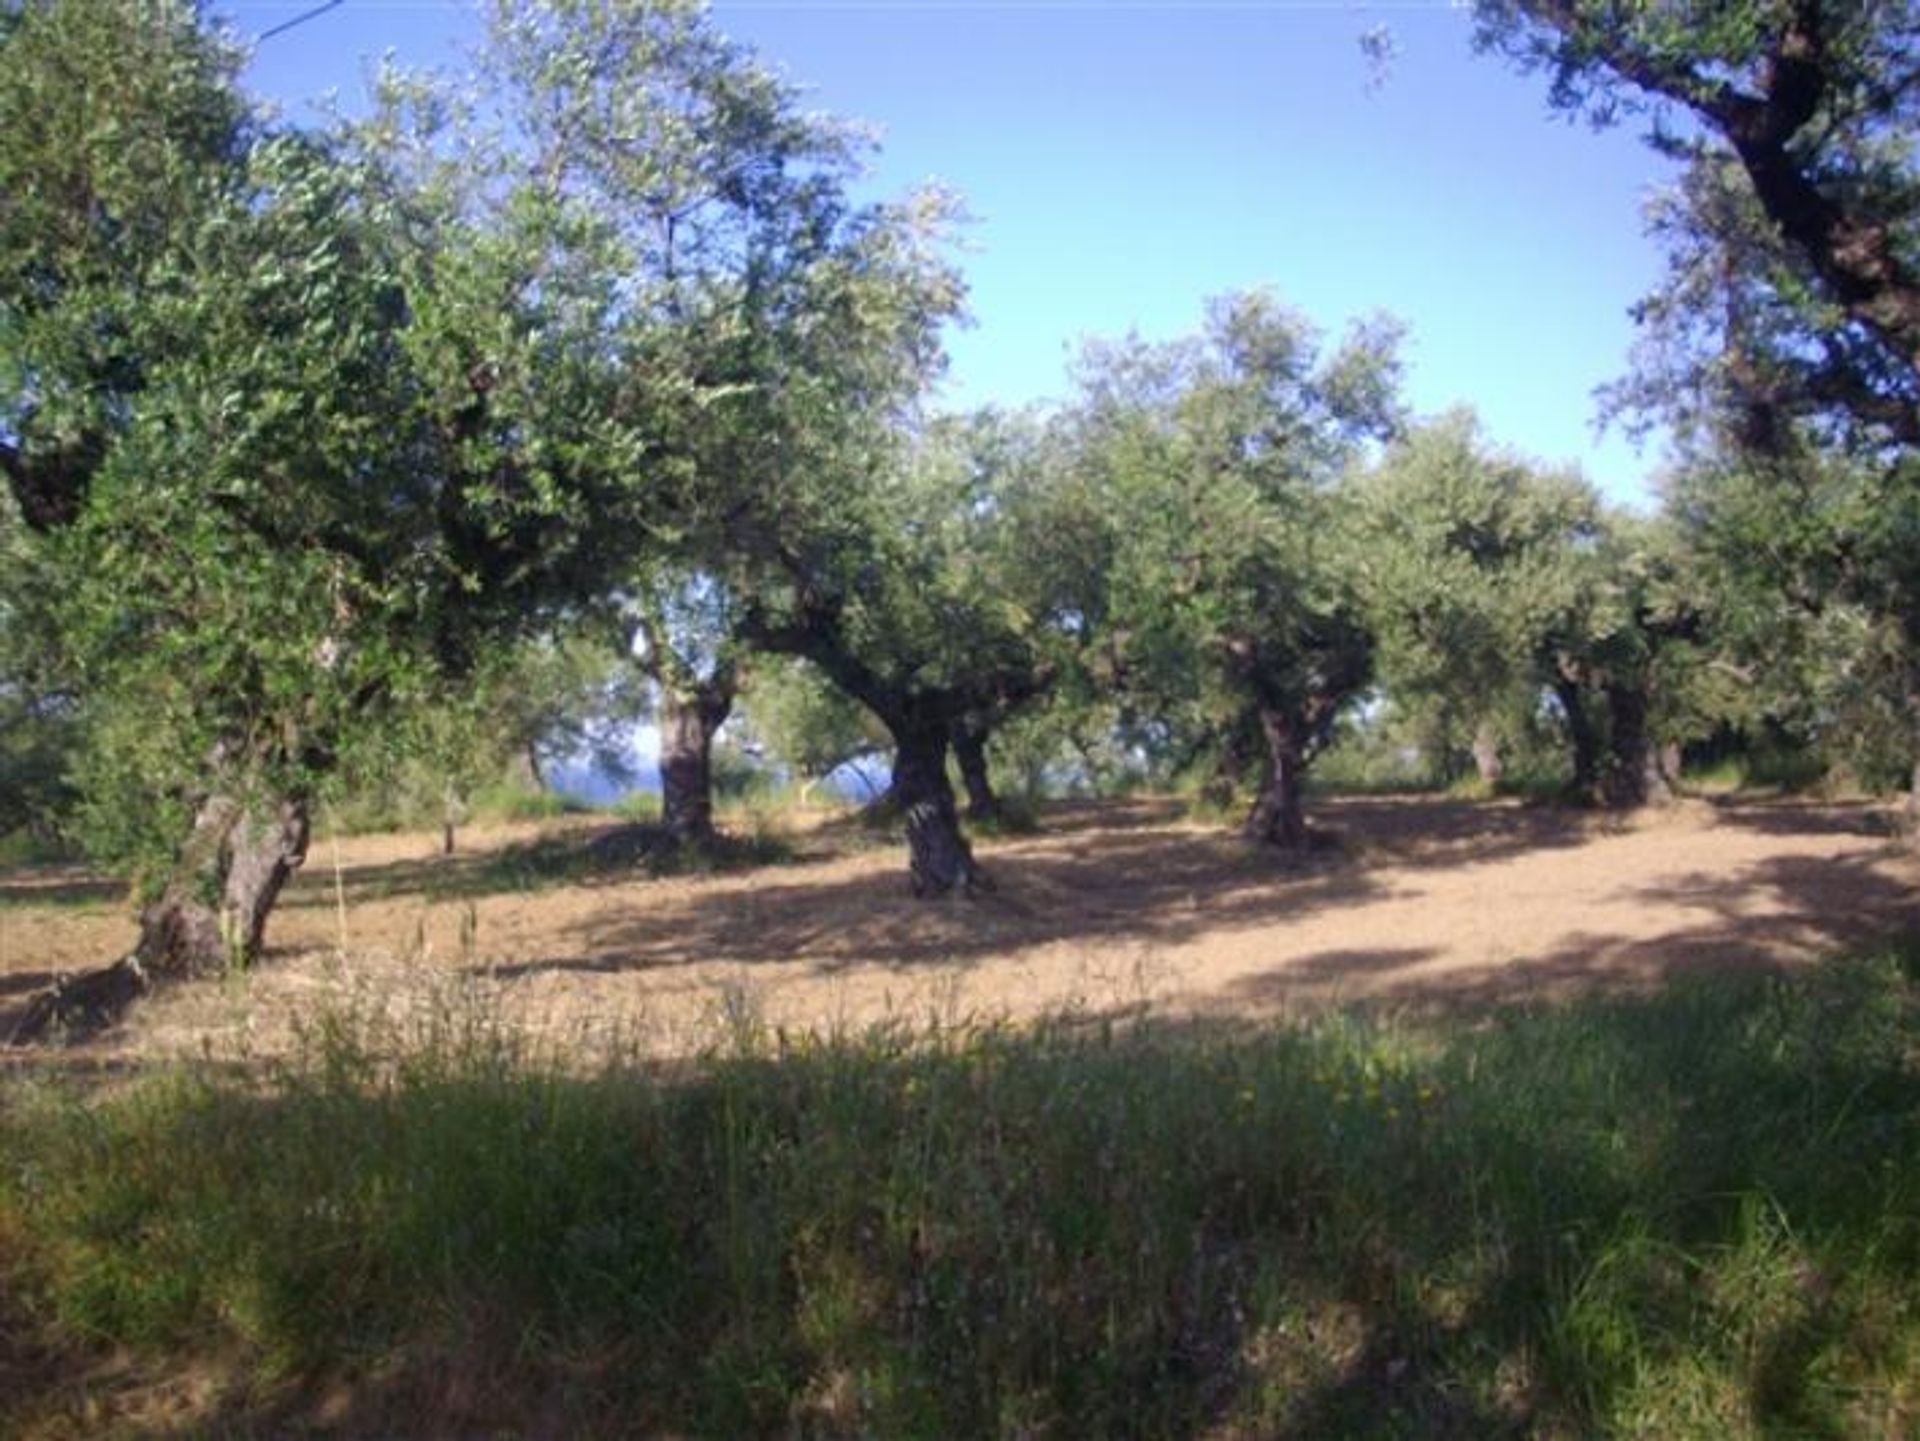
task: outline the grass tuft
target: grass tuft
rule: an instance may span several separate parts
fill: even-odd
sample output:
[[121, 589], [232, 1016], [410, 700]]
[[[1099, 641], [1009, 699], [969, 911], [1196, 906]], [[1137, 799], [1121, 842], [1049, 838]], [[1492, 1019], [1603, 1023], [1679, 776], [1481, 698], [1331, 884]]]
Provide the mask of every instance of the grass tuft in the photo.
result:
[[400, 1038], [369, 1018], [323, 1017], [292, 1061], [260, 1080], [204, 1069], [151, 1078], [88, 1101], [55, 1087], [15, 1095], [0, 1173], [0, 1224], [37, 1325], [53, 1336], [124, 1346], [162, 1360], [237, 1354], [253, 1374], [239, 1414], [271, 1432], [328, 1379], [368, 1434], [434, 1417], [441, 1431], [526, 1428], [698, 1435], [1900, 1435], [1920, 1423], [1920, 1109], [1912, 960], [1887, 954], [1790, 979], [1703, 982], [1656, 997], [1509, 1014], [1470, 1029], [1333, 1015], [1263, 1034], [1182, 1026], [881, 1029], [823, 1039], [768, 1031], [744, 1001], [714, 1054], [673, 1075], [625, 1064], [583, 1075], [493, 1025], [449, 1023]]

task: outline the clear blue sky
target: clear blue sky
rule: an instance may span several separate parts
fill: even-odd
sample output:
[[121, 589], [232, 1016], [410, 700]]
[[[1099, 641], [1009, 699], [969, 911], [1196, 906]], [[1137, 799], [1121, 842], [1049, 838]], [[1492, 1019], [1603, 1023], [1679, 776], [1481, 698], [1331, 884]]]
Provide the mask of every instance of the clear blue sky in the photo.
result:
[[[934, 179], [958, 191], [975, 217], [965, 258], [975, 325], [951, 336], [950, 404], [1020, 403], [1061, 396], [1078, 338], [1128, 332], [1169, 339], [1196, 328], [1205, 296], [1267, 284], [1329, 331], [1377, 307], [1410, 323], [1409, 400], [1422, 413], [1471, 402], [1496, 441], [1548, 461], [1576, 461], [1616, 499], [1642, 501], [1658, 456], [1594, 434], [1594, 388], [1625, 370], [1633, 330], [1626, 309], [1656, 278], [1660, 257], [1640, 232], [1641, 205], [1664, 168], [1629, 132], [1594, 133], [1547, 113], [1543, 85], [1470, 53], [1468, 16], [1444, 5], [970, 3], [966, 0], [737, 0], [713, 5], [717, 22], [805, 87], [812, 105], [875, 124], [884, 138], [872, 183], [885, 194]], [[408, 63], [446, 62], [475, 21], [457, 0], [346, 0], [342, 6], [260, 46], [248, 81], [290, 109], [331, 87], [348, 97], [359, 88], [363, 58], [391, 48]], [[318, 0], [215, 0], [214, 9], [247, 35], [299, 14]], [[1359, 35], [1384, 22], [1398, 50], [1381, 84], [1360, 51]]]

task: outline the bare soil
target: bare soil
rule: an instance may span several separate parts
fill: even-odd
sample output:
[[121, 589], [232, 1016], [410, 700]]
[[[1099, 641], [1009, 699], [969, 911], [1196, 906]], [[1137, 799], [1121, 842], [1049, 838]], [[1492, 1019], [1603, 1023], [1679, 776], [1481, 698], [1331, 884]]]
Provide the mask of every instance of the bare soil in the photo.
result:
[[[1159, 801], [1071, 804], [1048, 810], [1042, 833], [981, 844], [996, 889], [975, 901], [918, 902], [906, 894], [903, 851], [828, 824], [795, 833], [796, 862], [727, 875], [547, 883], [509, 863], [555, 824], [466, 832], [460, 855], [439, 857], [437, 836], [321, 837], [271, 923], [267, 961], [243, 976], [168, 990], [70, 1059], [109, 1063], [161, 1054], [264, 1054], [283, 1049], [303, 1021], [340, 1010], [417, 1025], [464, 1025], [484, 1014], [574, 1051], [614, 1043], [662, 1056], [689, 1054], [742, 1024], [814, 1030], [887, 1022], [1016, 1020], [1064, 1012], [1092, 1017], [1154, 1014], [1254, 1022], [1328, 1002], [1452, 1009], [1649, 986], [1707, 968], [1784, 966], [1920, 925], [1920, 860], [1895, 842], [1886, 812], [1860, 804], [1698, 799], [1624, 820], [1514, 804], [1398, 798], [1332, 800], [1315, 808], [1332, 844], [1291, 860], [1258, 850]], [[76, 870], [22, 868], [0, 874], [0, 1036], [33, 992], [59, 973], [105, 963], [132, 944], [131, 917], [116, 887]], [[608, 826], [562, 821], [565, 843], [586, 846]]]

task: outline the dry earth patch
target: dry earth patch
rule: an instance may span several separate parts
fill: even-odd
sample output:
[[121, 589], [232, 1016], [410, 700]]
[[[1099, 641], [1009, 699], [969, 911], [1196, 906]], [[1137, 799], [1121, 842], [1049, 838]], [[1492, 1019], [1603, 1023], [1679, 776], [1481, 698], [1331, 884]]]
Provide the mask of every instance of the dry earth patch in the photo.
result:
[[[268, 960], [252, 973], [163, 995], [83, 1052], [91, 1059], [279, 1048], [295, 1019], [338, 1005], [418, 1014], [478, 1009], [571, 1046], [616, 1036], [658, 1054], [687, 1054], [742, 1018], [788, 1028], [855, 1027], [889, 1019], [1016, 1019], [1073, 1009], [1099, 1015], [1141, 1011], [1250, 1022], [1333, 1001], [1438, 1006], [1532, 1000], [1653, 983], [1698, 968], [1790, 963], [1920, 923], [1920, 864], [1891, 840], [1885, 813], [1863, 805], [1701, 799], [1627, 820], [1505, 803], [1357, 798], [1328, 802], [1319, 813], [1341, 844], [1301, 860], [1265, 854], [1161, 801], [1082, 803], [1050, 809], [1042, 833], [982, 845], [998, 888], [976, 902], [919, 903], [905, 893], [900, 855], [826, 826], [799, 835], [795, 863], [724, 875], [546, 881], [511, 864], [533, 842], [554, 846], [555, 823], [473, 831], [451, 858], [427, 835], [321, 838], [270, 927]], [[129, 946], [133, 927], [115, 887], [67, 867], [0, 873], [0, 1030], [54, 974], [101, 963]], [[587, 846], [604, 825], [558, 822], [561, 844]]]

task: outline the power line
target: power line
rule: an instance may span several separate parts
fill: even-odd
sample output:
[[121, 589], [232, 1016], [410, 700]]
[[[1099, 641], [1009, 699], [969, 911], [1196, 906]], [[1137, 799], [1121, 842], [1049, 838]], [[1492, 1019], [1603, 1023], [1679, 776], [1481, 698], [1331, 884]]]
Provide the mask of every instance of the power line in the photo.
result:
[[343, 4], [345, 0], [325, 0], [323, 3], [310, 10], [292, 18], [261, 33], [255, 43], [260, 43], [286, 32]]

